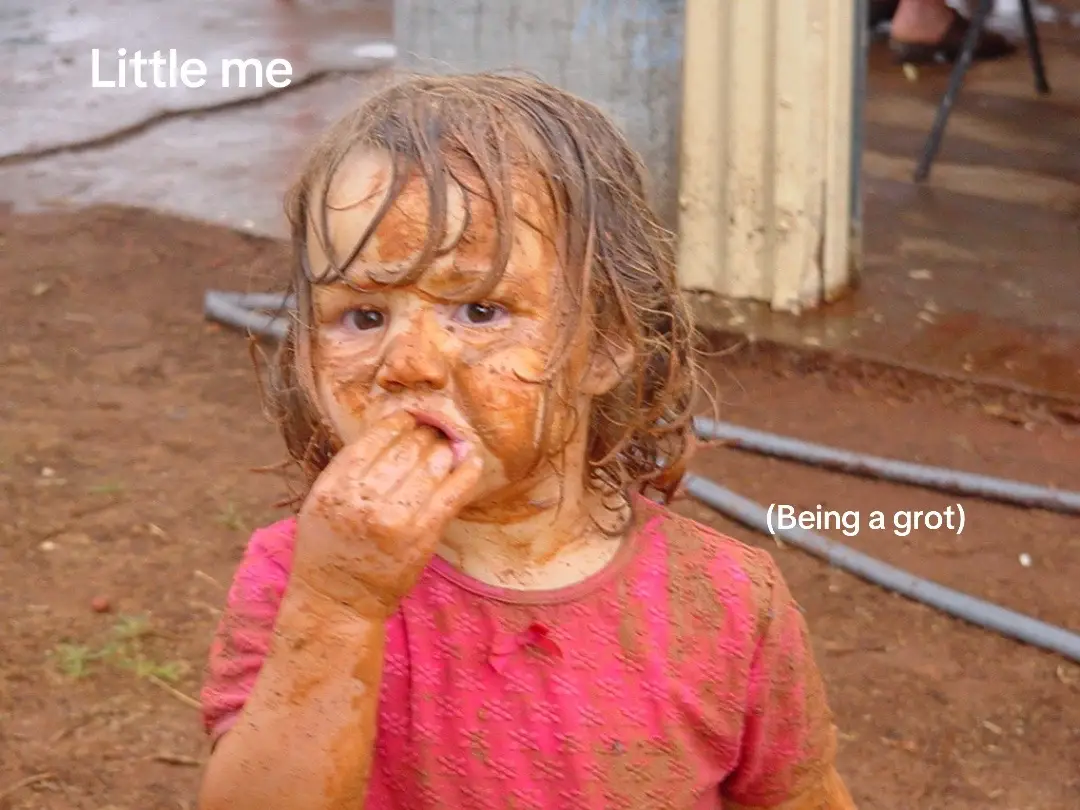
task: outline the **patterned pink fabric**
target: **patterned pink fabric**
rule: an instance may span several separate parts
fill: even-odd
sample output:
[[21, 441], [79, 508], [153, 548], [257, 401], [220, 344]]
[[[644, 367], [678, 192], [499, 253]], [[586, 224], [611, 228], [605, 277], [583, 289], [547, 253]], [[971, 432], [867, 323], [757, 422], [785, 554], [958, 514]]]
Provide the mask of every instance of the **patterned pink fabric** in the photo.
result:
[[[802, 618], [771, 558], [641, 498], [635, 501], [635, 530], [617, 558], [599, 574], [571, 588], [546, 592], [522, 592], [489, 587], [465, 576], [440, 559], [434, 560], [388, 626], [375, 759], [368, 808], [515, 808], [542, 810], [549, 808], [721, 808], [724, 798], [741, 805], [771, 807], [815, 784], [832, 758], [833, 730]], [[205, 726], [213, 739], [225, 732], [241, 711], [266, 654], [275, 617], [289, 575], [296, 522], [287, 520], [254, 533], [229, 594], [227, 611], [215, 640], [203, 697]]]

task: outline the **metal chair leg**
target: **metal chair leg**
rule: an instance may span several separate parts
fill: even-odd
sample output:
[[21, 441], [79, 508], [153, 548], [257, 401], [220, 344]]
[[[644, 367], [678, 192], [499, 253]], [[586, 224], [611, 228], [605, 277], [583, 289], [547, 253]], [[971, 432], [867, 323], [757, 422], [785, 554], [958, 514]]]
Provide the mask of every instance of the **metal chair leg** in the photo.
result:
[[1050, 88], [1046, 75], [1036, 23], [1034, 16], [1031, 0], [1021, 0], [1021, 9], [1027, 44], [1028, 51], [1034, 74], [1036, 90], [1041, 95], [1046, 95], [1050, 93]]
[[914, 181], [919, 184], [929, 176], [932, 164], [939, 150], [949, 117], [965, 77], [973, 60], [974, 53], [993, 5], [993, 0], [979, 0], [971, 17], [970, 22], [959, 57], [951, 73], [947, 89], [937, 111], [931, 131], [914, 173]]

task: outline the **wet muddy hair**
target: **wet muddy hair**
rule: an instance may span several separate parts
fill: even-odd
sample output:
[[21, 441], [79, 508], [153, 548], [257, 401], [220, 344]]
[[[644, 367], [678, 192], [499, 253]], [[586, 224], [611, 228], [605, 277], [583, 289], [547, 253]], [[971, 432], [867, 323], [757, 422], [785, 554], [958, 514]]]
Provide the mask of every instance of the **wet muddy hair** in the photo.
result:
[[[272, 367], [267, 404], [304, 479], [300, 499], [340, 447], [302, 381], [308, 379], [298, 367], [300, 331], [312, 328], [311, 286], [340, 278], [411, 179], [420, 176], [426, 184], [429, 206], [427, 240], [415, 261], [380, 283], [411, 284], [447, 247], [448, 184], [461, 188], [467, 205], [481, 201], [493, 211], [496, 231], [494, 256], [482, 289], [463, 290], [462, 299], [476, 300], [492, 291], [506, 268], [519, 218], [514, 195], [523, 172], [548, 199], [540, 201], [553, 220], [543, 228], [554, 241], [572, 291], [572, 319], [544, 377], [551, 380], [563, 366], [580, 317], [590, 317], [591, 351], [610, 351], [612, 346], [631, 347], [635, 361], [612, 391], [593, 400], [588, 429], [588, 460], [594, 485], [614, 493], [651, 487], [670, 497], [683, 474], [693, 443], [690, 420], [698, 381], [696, 338], [690, 311], [677, 285], [672, 238], [647, 202], [643, 162], [612, 122], [594, 105], [529, 76], [485, 73], [445, 77], [413, 76], [384, 89], [332, 126], [313, 150], [286, 199], [294, 256], [293, 290], [297, 297], [297, 313]], [[324, 200], [339, 168], [356, 150], [377, 150], [391, 156], [390, 190], [367, 231], [350, 256], [332, 258], [332, 267], [316, 275], [307, 265], [306, 242], [310, 227], [326, 245]]]

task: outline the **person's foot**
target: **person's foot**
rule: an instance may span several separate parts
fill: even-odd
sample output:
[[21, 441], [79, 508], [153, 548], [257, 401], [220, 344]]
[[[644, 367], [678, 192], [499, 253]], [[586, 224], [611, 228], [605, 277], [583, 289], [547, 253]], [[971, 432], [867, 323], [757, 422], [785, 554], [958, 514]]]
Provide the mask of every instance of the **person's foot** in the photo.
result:
[[[950, 63], [958, 60], [970, 22], [956, 11], [948, 7], [948, 18], [943, 28], [937, 29], [936, 36], [928, 35], [927, 28], [898, 28], [895, 18], [890, 39], [890, 47], [897, 62], [911, 64]], [[974, 53], [974, 60], [992, 60], [1008, 56], [1016, 51], [1016, 46], [1000, 34], [984, 28], [979, 37]]]

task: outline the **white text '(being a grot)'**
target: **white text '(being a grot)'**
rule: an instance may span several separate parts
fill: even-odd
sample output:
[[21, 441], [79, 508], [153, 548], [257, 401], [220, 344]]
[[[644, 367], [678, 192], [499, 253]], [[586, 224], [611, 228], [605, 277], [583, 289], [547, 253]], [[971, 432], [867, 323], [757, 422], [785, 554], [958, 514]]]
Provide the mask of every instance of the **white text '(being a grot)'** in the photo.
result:
[[[91, 84], [93, 88], [199, 88], [205, 85], [210, 72], [206, 63], [200, 59], [191, 58], [180, 60], [175, 49], [153, 52], [152, 56], [145, 56], [140, 49], [129, 55], [126, 48], [118, 48], [115, 60], [103, 56], [98, 48], [92, 50]], [[222, 58], [220, 65], [221, 86], [227, 88], [265, 87], [282, 88], [292, 83], [292, 65], [287, 59], [276, 58], [264, 62], [258, 59]], [[103, 66], [108, 67], [112, 62], [116, 70], [107, 70], [106, 74], [116, 78], [103, 78]]]
[[[793, 505], [773, 503], [769, 506], [767, 518], [769, 532], [774, 535], [788, 530], [799, 529], [820, 532], [836, 531], [852, 538], [862, 531], [864, 521], [861, 513], [856, 510], [839, 511], [825, 509], [820, 505], [811, 510], [799, 510]], [[946, 530], [958, 535], [962, 533], [965, 523], [965, 514], [962, 505], [958, 503], [939, 510], [899, 510], [891, 513], [875, 510], [866, 515], [865, 528], [874, 531], [891, 530], [896, 536], [905, 537], [918, 530]]]

